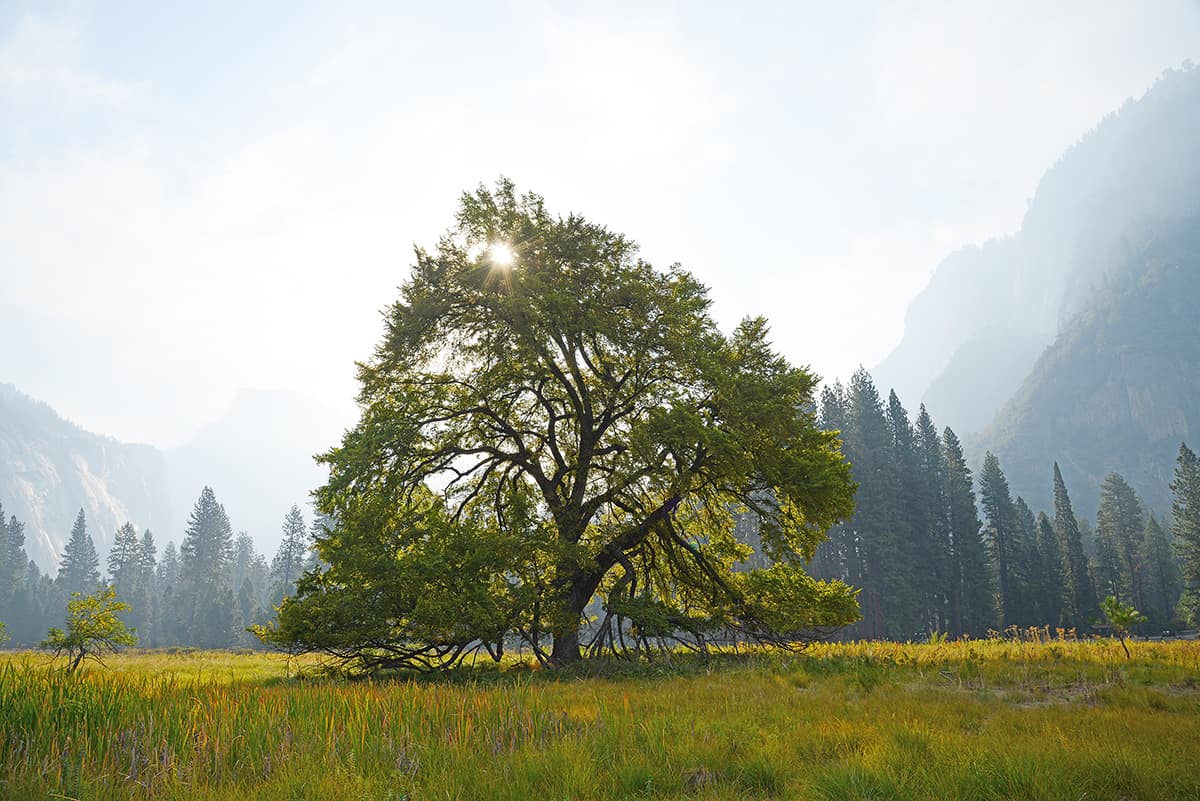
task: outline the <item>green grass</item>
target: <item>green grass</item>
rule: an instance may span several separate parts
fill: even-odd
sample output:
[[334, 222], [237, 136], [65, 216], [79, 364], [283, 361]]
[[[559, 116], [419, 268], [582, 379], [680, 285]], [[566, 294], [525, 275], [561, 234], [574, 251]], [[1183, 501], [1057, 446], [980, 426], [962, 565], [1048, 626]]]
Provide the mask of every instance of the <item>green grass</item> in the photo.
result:
[[539, 799], [1035, 799], [1200, 799], [1200, 643], [1135, 643], [1131, 662], [1114, 641], [1033, 643], [983, 641], [920, 645], [873, 643], [820, 646], [802, 655], [774, 654], [608, 670], [610, 677], [552, 676], [507, 664], [505, 671], [467, 671], [443, 681], [296, 679], [296, 664], [268, 655], [129, 653], [72, 678], [47, 667], [44, 655], [0, 655], [0, 798], [152, 799]]

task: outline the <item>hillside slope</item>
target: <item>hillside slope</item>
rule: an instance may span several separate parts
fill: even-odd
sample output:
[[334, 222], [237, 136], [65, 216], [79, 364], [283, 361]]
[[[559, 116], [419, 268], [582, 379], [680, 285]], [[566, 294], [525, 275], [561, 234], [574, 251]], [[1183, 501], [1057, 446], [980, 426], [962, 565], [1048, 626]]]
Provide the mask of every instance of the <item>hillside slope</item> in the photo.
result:
[[79, 509], [83, 508], [98, 550], [105, 554], [116, 529], [126, 521], [164, 534], [170, 520], [167, 494], [166, 465], [161, 453], [149, 445], [126, 444], [85, 431], [58, 416], [50, 407], [23, 394], [10, 385], [0, 383], [0, 498], [6, 513], [26, 522], [26, 552], [45, 570], [53, 572]]
[[[893, 387], [912, 408], [925, 401], [937, 418], [965, 435], [979, 430], [1020, 386], [1037, 354], [1052, 342], [1060, 327], [1087, 303], [1093, 289], [1102, 283], [1113, 252], [1128, 232], [1155, 221], [1193, 214], [1200, 201], [1200, 69], [1168, 70], [1144, 96], [1109, 115], [1045, 173], [1017, 234], [953, 253], [938, 266], [927, 288], [909, 305], [902, 342], [872, 373], [880, 387]], [[980, 359], [1016, 350], [1025, 358], [991, 359], [985, 380], [979, 380]]]
[[1200, 215], [1154, 226], [1140, 234], [1140, 245], [1125, 245], [1115, 259], [1114, 270], [1036, 363], [1027, 379], [974, 446], [976, 456], [989, 448], [999, 456], [1015, 494], [1023, 495], [1033, 508], [1051, 508], [1051, 464], [1058, 460], [1079, 514], [1093, 516], [1098, 503], [1098, 487], [1109, 470], [1122, 473], [1155, 511], [1169, 510], [1169, 485], [1180, 440], [1200, 446], [1200, 219]]

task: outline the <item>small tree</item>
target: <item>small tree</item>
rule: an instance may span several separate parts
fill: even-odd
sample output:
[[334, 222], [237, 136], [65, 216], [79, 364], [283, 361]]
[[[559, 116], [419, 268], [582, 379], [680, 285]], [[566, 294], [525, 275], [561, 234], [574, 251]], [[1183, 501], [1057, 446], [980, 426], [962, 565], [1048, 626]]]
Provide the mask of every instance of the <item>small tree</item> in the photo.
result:
[[1147, 621], [1147, 617], [1138, 612], [1132, 605], [1122, 604], [1114, 596], [1108, 595], [1101, 604], [1102, 611], [1119, 639], [1128, 659], [1132, 657], [1124, 639], [1133, 627]]
[[0, 645], [2, 645], [10, 639], [10, 638], [6, 631], [6, 625], [0, 620]]
[[135, 631], [127, 627], [118, 614], [131, 609], [128, 604], [116, 600], [115, 591], [110, 585], [97, 592], [86, 596], [76, 592], [68, 603], [65, 632], [57, 628], [50, 628], [47, 639], [40, 644], [41, 648], [54, 651], [54, 659], [65, 654], [69, 660], [66, 672], [72, 672], [87, 658], [93, 658], [102, 663], [101, 655], [106, 652], [116, 653], [119, 647], [136, 645], [137, 639]]

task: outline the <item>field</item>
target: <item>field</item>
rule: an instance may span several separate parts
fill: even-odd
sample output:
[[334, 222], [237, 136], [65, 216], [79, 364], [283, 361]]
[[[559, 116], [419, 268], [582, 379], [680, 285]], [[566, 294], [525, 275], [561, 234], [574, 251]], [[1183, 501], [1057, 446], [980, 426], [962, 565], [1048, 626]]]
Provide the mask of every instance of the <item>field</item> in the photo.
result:
[[356, 682], [295, 677], [296, 664], [272, 655], [128, 653], [74, 677], [49, 669], [44, 655], [0, 654], [0, 799], [337, 799], [395, 801], [402, 799], [807, 799], [1200, 799], [1200, 642], [1134, 643], [1131, 661], [1114, 641], [978, 641], [920, 645], [873, 643], [818, 646], [803, 654], [767, 654], [606, 669], [603, 677], [554, 677], [512, 664], [505, 670], [468, 670], [447, 679]]

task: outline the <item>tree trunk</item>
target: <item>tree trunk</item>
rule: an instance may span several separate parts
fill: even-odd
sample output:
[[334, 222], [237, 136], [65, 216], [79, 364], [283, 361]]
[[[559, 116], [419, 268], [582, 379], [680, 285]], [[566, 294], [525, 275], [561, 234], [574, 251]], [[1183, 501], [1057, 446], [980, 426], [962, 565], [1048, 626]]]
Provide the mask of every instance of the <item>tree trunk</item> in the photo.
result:
[[559, 667], [581, 661], [582, 656], [579, 633], [581, 619], [584, 611], [594, 594], [603, 575], [600, 571], [593, 573], [577, 573], [569, 582], [562, 598], [562, 623], [552, 630], [553, 641], [550, 661], [552, 665]]
[[551, 662], [554, 666], [559, 667], [581, 661], [582, 655], [580, 647], [578, 626], [571, 629], [564, 629], [554, 633], [551, 655]]

